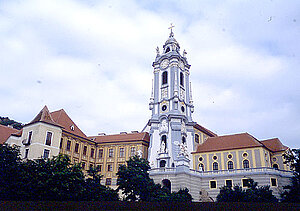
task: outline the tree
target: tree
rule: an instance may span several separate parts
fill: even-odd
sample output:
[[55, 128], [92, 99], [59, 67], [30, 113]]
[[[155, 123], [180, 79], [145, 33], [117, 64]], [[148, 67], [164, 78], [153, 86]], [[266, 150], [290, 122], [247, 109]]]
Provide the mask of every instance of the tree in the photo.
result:
[[248, 188], [244, 190], [239, 185], [235, 185], [232, 189], [232, 187], [224, 186], [220, 188], [220, 192], [217, 197], [217, 201], [220, 202], [277, 202], [278, 200], [272, 193], [272, 191], [269, 186], [264, 186], [258, 187], [257, 185], [258, 183], [253, 181], [251, 178], [249, 181]]
[[60, 155], [49, 159], [44, 159], [28, 160], [24, 162], [22, 166], [23, 170], [22, 173], [23, 183], [22, 188], [24, 192], [23, 200], [54, 200], [59, 201], [76, 200], [80, 200], [84, 190], [85, 178], [81, 168], [80, 164], [71, 164], [69, 157], [66, 155]]
[[14, 198], [18, 198], [20, 194], [20, 184], [22, 183], [20, 170], [21, 162], [19, 150], [19, 148], [15, 146], [13, 147], [9, 146], [5, 144], [0, 144], [0, 200], [9, 200]]
[[125, 165], [120, 166], [119, 170], [117, 174], [118, 176], [117, 183], [118, 187], [117, 190], [122, 192], [124, 196], [124, 200], [129, 201], [182, 201], [180, 202], [192, 201], [192, 198], [190, 194], [188, 189], [182, 189], [177, 192], [172, 193], [165, 187], [163, 187], [159, 184], [155, 184], [153, 180], [150, 177], [148, 172], [150, 169], [149, 163], [146, 159], [140, 158], [137, 156], [133, 156], [127, 161]]
[[98, 170], [92, 168], [89, 172], [89, 176], [86, 178], [83, 172], [80, 164], [72, 164], [69, 157], [66, 155], [61, 155], [48, 159], [25, 160], [21, 160], [19, 150], [17, 147], [12, 147], [5, 145], [0, 145], [0, 200], [44, 200], [67, 201], [89, 200], [106, 201], [118, 200], [117, 192], [100, 184], [101, 176]]
[[125, 163], [128, 165], [121, 165], [117, 173], [118, 179], [117, 178], [118, 191], [120, 190], [124, 196], [124, 200], [131, 201], [135, 201], [139, 200], [144, 201], [148, 201], [150, 197], [149, 194], [150, 194], [149, 189], [153, 188], [154, 183], [152, 179], [150, 179], [148, 172], [150, 168], [149, 163], [146, 159], [140, 158], [137, 156], [133, 156]]
[[85, 182], [84, 190], [82, 195], [81, 200], [86, 201], [117, 201], [119, 200], [117, 191], [105, 186], [100, 184], [102, 176], [101, 174], [100, 176], [100, 170], [97, 168], [91, 167], [88, 171], [88, 177]]
[[300, 149], [294, 149], [290, 152], [292, 153], [287, 153], [283, 155], [284, 159], [285, 159], [284, 163], [286, 163], [290, 164], [291, 169], [294, 170], [294, 175], [291, 180], [291, 185], [285, 186], [284, 189], [287, 189], [281, 194], [282, 200], [282, 202], [290, 202], [299, 203], [300, 201]]

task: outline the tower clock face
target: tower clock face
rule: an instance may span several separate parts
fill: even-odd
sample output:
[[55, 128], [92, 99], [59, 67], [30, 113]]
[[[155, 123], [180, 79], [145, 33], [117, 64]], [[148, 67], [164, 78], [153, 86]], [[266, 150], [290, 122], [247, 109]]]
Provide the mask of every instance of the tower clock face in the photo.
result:
[[164, 69], [169, 65], [169, 61], [170, 60], [166, 59], [162, 61], [160, 66], [162, 66], [160, 67]]

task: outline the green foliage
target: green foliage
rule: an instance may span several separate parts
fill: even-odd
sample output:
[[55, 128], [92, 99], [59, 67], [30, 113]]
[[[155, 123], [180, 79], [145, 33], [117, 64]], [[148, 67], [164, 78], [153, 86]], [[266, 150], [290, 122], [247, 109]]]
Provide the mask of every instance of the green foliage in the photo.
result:
[[7, 144], [3, 145], [0, 144], [0, 200], [7, 200], [13, 197], [17, 197], [19, 192], [19, 185], [21, 182], [21, 176], [20, 172], [21, 160], [19, 156], [19, 148], [17, 147], [13, 147], [6, 145]]
[[192, 200], [192, 196], [190, 194], [188, 189], [186, 188], [182, 189], [181, 189], [177, 192], [172, 192], [171, 194], [170, 201], [186, 202], [191, 202]]
[[86, 201], [117, 201], [119, 200], [118, 195], [118, 193], [114, 190], [105, 186], [100, 183], [102, 176], [100, 173], [99, 169], [95, 168], [92, 168], [88, 170], [88, 174], [89, 176], [86, 180], [83, 193], [82, 192], [81, 200]]
[[115, 191], [100, 184], [101, 176], [97, 170], [93, 169], [89, 170], [89, 178], [86, 179], [82, 171], [80, 164], [72, 164], [68, 156], [66, 155], [61, 155], [48, 159], [25, 160], [21, 161], [18, 148], [12, 147], [5, 145], [0, 145], [0, 200], [43, 200], [70, 201], [87, 200], [91, 201], [95, 200], [100, 201], [108, 201], [118, 200], [118, 195]]
[[292, 184], [284, 187], [284, 189], [287, 189], [281, 194], [282, 200], [282, 202], [290, 202], [299, 203], [300, 201], [300, 149], [293, 149], [291, 154], [284, 154], [283, 157], [285, 158], [285, 162], [283, 163], [289, 163], [292, 170], [293, 168], [294, 172], [294, 175], [291, 180]]
[[18, 130], [22, 129], [23, 125], [23, 124], [10, 119], [7, 117], [1, 117], [0, 115], [0, 124], [3, 125], [7, 126], [10, 125], [14, 128], [16, 129], [20, 129]]
[[249, 181], [249, 185], [247, 189], [243, 189], [238, 185], [236, 185], [232, 188], [227, 186], [224, 186], [220, 188], [220, 192], [217, 197], [217, 202], [277, 202], [278, 200], [272, 193], [272, 191], [269, 186], [263, 186], [259, 187], [257, 186], [257, 182], [254, 182], [251, 178]]
[[71, 200], [80, 200], [81, 195], [84, 188], [85, 181], [81, 168], [78, 164], [72, 165], [68, 156], [66, 155], [60, 155], [48, 160], [41, 159], [33, 160], [29, 160], [23, 163], [23, 175], [22, 175], [24, 182], [23, 188], [25, 193], [24, 199], [29, 200], [54, 200], [58, 201]]
[[127, 166], [123, 165], [119, 167], [119, 170], [117, 174], [118, 178], [117, 181], [118, 189], [116, 190], [121, 190], [125, 197], [124, 199], [128, 201], [135, 201], [139, 200], [144, 201], [148, 201], [149, 198], [151, 193], [149, 190], [154, 184], [153, 180], [149, 178], [149, 174], [148, 172], [150, 168], [149, 163], [146, 159], [140, 158], [137, 156], [135, 156], [130, 158], [127, 162]]
[[191, 201], [192, 199], [188, 189], [178, 190], [180, 191], [171, 193], [167, 188], [163, 187], [159, 184], [155, 184], [153, 180], [150, 177], [148, 172], [150, 169], [149, 162], [145, 159], [137, 157], [139, 156], [134, 156], [129, 159], [126, 163], [126, 167], [125, 165], [120, 166], [119, 170], [117, 174], [118, 176], [117, 183], [118, 187], [117, 190], [122, 192], [125, 201], [180, 201], [182, 202]]

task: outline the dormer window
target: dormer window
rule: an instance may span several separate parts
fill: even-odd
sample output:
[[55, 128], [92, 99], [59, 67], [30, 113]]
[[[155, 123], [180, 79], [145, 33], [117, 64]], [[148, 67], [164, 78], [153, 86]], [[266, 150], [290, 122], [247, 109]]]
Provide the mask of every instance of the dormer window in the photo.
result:
[[165, 70], [162, 74], [162, 85], [169, 83], [168, 82], [168, 72], [166, 71]]
[[167, 46], [165, 53], [168, 53], [170, 50], [169, 46], [168, 48]]

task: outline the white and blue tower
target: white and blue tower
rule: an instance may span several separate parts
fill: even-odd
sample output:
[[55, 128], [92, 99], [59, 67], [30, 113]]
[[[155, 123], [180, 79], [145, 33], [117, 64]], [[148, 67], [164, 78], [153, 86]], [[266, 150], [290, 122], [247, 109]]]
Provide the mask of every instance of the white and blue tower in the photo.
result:
[[171, 31], [169, 37], [163, 46], [161, 54], [157, 46], [156, 52], [157, 54], [155, 60], [152, 65], [154, 69], [154, 76], [150, 101], [149, 108], [152, 112], [151, 118], [148, 123], [147, 130], [150, 135], [149, 160], [151, 168], [168, 167], [176, 167], [183, 164], [187, 165], [192, 169], [192, 158], [191, 153], [194, 147], [193, 142], [194, 133], [192, 115], [194, 108], [192, 99], [191, 86], [189, 79], [190, 71], [190, 66], [187, 61], [185, 49], [181, 55], [180, 50], [180, 46], [174, 37], [174, 34], [172, 30], [173, 26], [171, 25], [170, 29]]

